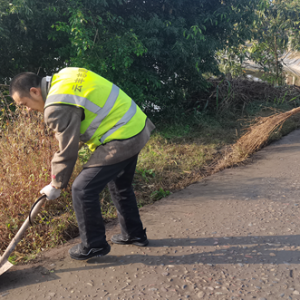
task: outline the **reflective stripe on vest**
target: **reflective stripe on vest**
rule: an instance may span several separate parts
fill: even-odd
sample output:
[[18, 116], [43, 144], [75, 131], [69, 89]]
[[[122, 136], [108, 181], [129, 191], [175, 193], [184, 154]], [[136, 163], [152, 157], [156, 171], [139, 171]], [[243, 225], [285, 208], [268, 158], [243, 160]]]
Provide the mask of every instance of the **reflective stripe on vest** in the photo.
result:
[[143, 129], [145, 125], [147, 117], [129, 96], [115, 85], [99, 75], [85, 69], [75, 68], [66, 68], [53, 75], [51, 84], [48, 95], [45, 102], [45, 110], [48, 106], [55, 105], [69, 105], [84, 109], [84, 117], [81, 121], [80, 130], [80, 140], [88, 145], [91, 151], [93, 151], [102, 144], [107, 143], [113, 140], [119, 140], [128, 139], [140, 133]]
[[[90, 140], [98, 128], [105, 117], [109, 114], [115, 103], [118, 97], [119, 93], [119, 89], [114, 83], [111, 92], [103, 108], [95, 104], [86, 98], [74, 95], [52, 95], [47, 98], [47, 106], [53, 103], [62, 102], [82, 106], [89, 110], [97, 115], [90, 125], [87, 129], [85, 133], [80, 136], [80, 141], [86, 142]], [[131, 106], [129, 110], [125, 114], [117, 123], [113, 128], [103, 135], [100, 141], [103, 143], [106, 138], [122, 126], [128, 123], [133, 116], [135, 115], [136, 111], [136, 103], [132, 100]]]
[[103, 143], [107, 137], [114, 133], [117, 130], [122, 126], [128, 123], [133, 116], [135, 115], [137, 108], [135, 103], [132, 99], [131, 106], [129, 109], [121, 119], [121, 120], [118, 121], [114, 127], [107, 132], [101, 137], [100, 142]]

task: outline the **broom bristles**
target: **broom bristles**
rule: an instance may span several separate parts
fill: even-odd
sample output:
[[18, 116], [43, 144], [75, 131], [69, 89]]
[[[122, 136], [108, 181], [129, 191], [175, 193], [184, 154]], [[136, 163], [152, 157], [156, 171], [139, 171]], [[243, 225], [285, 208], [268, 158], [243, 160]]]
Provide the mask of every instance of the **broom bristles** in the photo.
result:
[[292, 116], [300, 112], [300, 107], [299, 107], [283, 113], [279, 113], [271, 116], [260, 119], [256, 124], [249, 127], [248, 132], [241, 137], [234, 146], [238, 148], [242, 152], [243, 156], [248, 156], [252, 154], [259, 149], [266, 143], [270, 136], [278, 127], [282, 126], [285, 121]]
[[253, 125], [248, 128], [248, 132], [241, 137], [231, 148], [227, 153], [225, 153], [222, 160], [212, 163], [213, 173], [220, 171], [230, 166], [233, 166], [242, 162], [246, 159], [252, 154], [259, 149], [266, 143], [270, 136], [278, 127], [282, 126], [285, 121], [292, 116], [300, 112], [300, 106], [287, 112], [275, 114], [271, 116], [267, 117], [261, 119]]

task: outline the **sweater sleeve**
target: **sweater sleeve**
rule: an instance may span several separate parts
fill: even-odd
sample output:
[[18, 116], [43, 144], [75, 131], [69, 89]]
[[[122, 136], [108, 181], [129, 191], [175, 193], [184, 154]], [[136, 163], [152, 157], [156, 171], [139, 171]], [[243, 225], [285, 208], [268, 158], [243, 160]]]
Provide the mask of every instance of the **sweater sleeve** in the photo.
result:
[[83, 109], [67, 105], [54, 105], [46, 108], [44, 114], [45, 123], [55, 132], [55, 136], [59, 143], [59, 150], [54, 155], [51, 162], [51, 176], [53, 185], [58, 188], [66, 188], [74, 168], [77, 159], [79, 147], [78, 147], [80, 139], [80, 126], [83, 113]]

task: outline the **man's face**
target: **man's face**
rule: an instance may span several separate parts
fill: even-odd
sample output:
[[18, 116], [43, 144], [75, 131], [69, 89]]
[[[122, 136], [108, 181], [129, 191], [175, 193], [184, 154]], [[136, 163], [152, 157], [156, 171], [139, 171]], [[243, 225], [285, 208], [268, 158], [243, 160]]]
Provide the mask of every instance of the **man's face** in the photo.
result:
[[24, 96], [26, 97], [20, 97], [19, 93], [17, 92], [15, 92], [12, 96], [17, 105], [24, 106], [26, 107], [28, 111], [34, 110], [35, 111], [43, 112], [44, 110], [44, 105], [45, 105], [41, 92], [40, 88], [31, 88], [30, 91], [30, 97]]

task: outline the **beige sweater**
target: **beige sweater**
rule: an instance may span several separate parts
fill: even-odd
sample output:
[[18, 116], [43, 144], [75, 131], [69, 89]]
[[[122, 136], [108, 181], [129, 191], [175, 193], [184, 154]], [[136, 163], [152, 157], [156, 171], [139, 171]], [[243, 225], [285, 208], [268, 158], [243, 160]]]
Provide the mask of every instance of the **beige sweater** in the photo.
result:
[[[59, 151], [56, 152], [53, 157], [51, 166], [52, 184], [58, 188], [64, 188], [67, 186], [77, 159], [80, 139], [80, 125], [83, 118], [83, 109], [68, 105], [54, 105], [46, 108], [44, 112], [44, 118], [45, 122], [51, 129], [55, 131], [55, 136], [59, 143]], [[84, 166], [85, 168], [115, 164], [138, 154], [150, 138], [151, 131], [153, 131], [155, 127], [149, 118], [147, 120], [144, 129], [137, 135], [129, 139], [112, 141], [98, 147]]]

